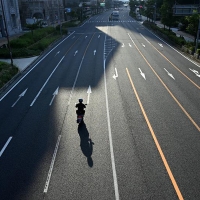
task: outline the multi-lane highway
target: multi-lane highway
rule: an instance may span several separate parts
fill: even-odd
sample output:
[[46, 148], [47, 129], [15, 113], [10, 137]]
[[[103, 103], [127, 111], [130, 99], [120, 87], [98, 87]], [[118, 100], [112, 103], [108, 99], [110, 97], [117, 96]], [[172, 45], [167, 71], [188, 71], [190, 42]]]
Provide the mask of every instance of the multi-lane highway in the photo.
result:
[[[144, 199], [161, 200], [174, 200], [178, 199], [195, 200], [200, 199], [200, 102], [200, 67], [146, 29], [142, 24], [129, 17], [127, 9], [120, 10], [120, 20], [112, 22], [108, 20], [111, 10], [92, 17], [78, 28], [74, 28], [68, 36], [42, 56], [38, 63], [28, 70], [0, 96], [0, 200], [6, 200], [90, 200], [140, 200]], [[87, 104], [85, 119], [85, 124], [79, 127], [76, 122], [75, 104], [82, 97]]]

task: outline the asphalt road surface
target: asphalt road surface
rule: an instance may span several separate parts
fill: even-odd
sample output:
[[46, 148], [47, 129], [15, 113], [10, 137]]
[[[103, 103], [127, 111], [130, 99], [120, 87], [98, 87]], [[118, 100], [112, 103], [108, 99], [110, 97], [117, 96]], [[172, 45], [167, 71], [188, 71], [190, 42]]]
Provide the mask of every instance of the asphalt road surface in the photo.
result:
[[[0, 200], [6, 200], [116, 200], [174, 200], [178, 199], [195, 200], [200, 199], [200, 93], [200, 69], [198, 65], [186, 58], [162, 40], [145, 28], [142, 24], [128, 16], [128, 9], [120, 10], [120, 21], [108, 21], [111, 10], [92, 17], [81, 26], [72, 30], [70, 34], [58, 44], [43, 55], [36, 65], [31, 67], [0, 96]], [[75, 104], [81, 97], [87, 105], [84, 123], [80, 126], [76, 123]]]

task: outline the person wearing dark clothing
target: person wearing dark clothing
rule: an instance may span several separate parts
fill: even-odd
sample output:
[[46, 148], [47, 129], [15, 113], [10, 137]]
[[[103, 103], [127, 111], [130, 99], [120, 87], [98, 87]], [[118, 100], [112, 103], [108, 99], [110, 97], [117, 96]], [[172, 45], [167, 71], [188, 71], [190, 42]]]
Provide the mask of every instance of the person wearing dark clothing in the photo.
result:
[[79, 103], [77, 103], [75, 107], [77, 108], [76, 113], [77, 115], [80, 114], [84, 115], [85, 114], [85, 110], [84, 109], [86, 108], [85, 104], [81, 103], [83, 102], [83, 99], [79, 99]]

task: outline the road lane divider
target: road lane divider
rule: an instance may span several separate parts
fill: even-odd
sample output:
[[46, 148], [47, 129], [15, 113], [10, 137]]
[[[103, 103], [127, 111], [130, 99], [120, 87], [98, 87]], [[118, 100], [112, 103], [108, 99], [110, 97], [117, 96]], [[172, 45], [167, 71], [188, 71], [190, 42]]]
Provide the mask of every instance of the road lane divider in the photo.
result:
[[[114, 187], [115, 196], [115, 200], [119, 200], [119, 193], [117, 177], [115, 161], [113, 145], [112, 133], [111, 128], [110, 118], [110, 114], [108, 100], [107, 84], [106, 77], [106, 59], [104, 56], [104, 63], [103, 67], [104, 71], [104, 81], [105, 95], [106, 105], [107, 121], [108, 128], [109, 140], [110, 147], [111, 161], [113, 175]], [[107, 34], [105, 34], [104, 45], [104, 52], [105, 52], [107, 36]]]
[[130, 82], [137, 99], [138, 102], [142, 112], [147, 124], [152, 136], [157, 148], [163, 162], [168, 174], [173, 185], [177, 195], [179, 199], [179, 200], [183, 200], [183, 197], [178, 186], [176, 181], [174, 177], [167, 161], [164, 154], [158, 141], [153, 129], [146, 113], [143, 106], [138, 94], [134, 85], [128, 69], [127, 67], [126, 70], [126, 71]]
[[112, 135], [110, 119], [110, 115], [108, 103], [108, 102], [107, 85], [105, 67], [105, 59], [104, 62], [104, 79], [105, 91], [106, 103], [107, 119], [108, 128], [109, 136], [110, 150], [111, 156], [111, 160], [113, 175], [114, 184], [115, 194], [115, 200], [119, 200], [119, 194], [118, 185], [116, 169], [115, 163], [114, 152], [113, 148]]
[[44, 189], [43, 193], [46, 194], [47, 193], [50, 181], [53, 169], [53, 168], [55, 161], [58, 149], [61, 137], [61, 135], [59, 135], [57, 141], [56, 146], [54, 150], [54, 152], [51, 163], [47, 178]]
[[[149, 43], [162, 57], [166, 60], [178, 71], [186, 78], [195, 86], [199, 89], [200, 89], [200, 86], [198, 85], [193, 81], [184, 73], [174, 64], [163, 54], [153, 45], [149, 42]], [[140, 33], [140, 34], [147, 42], [147, 39]], [[130, 35], [129, 36], [130, 38]]]
[[174, 100], [185, 114], [196, 128], [197, 128], [197, 129], [200, 133], [200, 127], [198, 125], [189, 114], [186, 110], [176, 98], [167, 86], [156, 72], [150, 64], [142, 53], [134, 42], [129, 34], [128, 34], [130, 38], [134, 45], [145, 61], [150, 68], [162, 84]]

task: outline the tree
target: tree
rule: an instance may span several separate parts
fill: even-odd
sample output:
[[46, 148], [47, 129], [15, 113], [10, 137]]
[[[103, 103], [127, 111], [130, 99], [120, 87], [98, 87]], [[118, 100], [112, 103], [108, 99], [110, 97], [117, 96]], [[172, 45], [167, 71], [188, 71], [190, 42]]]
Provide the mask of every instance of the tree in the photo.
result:
[[161, 17], [161, 21], [164, 25], [164, 29], [166, 25], [167, 26], [169, 27], [169, 31], [175, 20], [175, 17], [173, 15], [173, 10], [172, 8], [174, 4], [174, 2], [173, 4], [174, 0], [164, 0], [162, 5], [160, 9]]
[[33, 32], [36, 28], [37, 29], [41, 27], [41, 20], [38, 21], [32, 24], [28, 24], [25, 26], [31, 30], [32, 36], [33, 38]]
[[197, 11], [194, 11], [193, 15], [189, 16], [186, 16], [185, 18], [188, 23], [187, 27], [186, 28], [187, 31], [194, 36], [194, 43], [196, 42], [197, 36], [198, 27], [199, 19], [199, 13], [198, 15]]
[[145, 5], [146, 7], [145, 13], [147, 18], [148, 19], [152, 19], [153, 22], [153, 18], [155, 11], [155, 7], [156, 9], [155, 5], [156, 7], [155, 0], [148, 0]]
[[69, 13], [67, 14], [72, 18], [76, 18], [77, 17], [77, 13], [73, 10]]
[[135, 0], [130, 0], [129, 3], [130, 8], [131, 12], [134, 12], [136, 8], [137, 5], [138, 7], [139, 3], [139, 2]]

